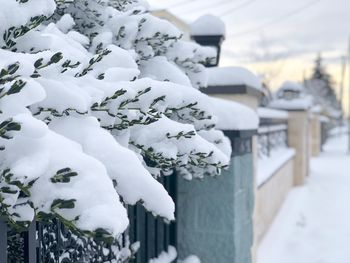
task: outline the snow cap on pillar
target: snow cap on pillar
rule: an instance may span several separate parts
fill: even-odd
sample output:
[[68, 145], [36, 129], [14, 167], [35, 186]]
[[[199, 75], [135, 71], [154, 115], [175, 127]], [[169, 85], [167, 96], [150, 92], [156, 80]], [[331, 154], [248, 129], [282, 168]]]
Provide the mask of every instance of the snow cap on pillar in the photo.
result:
[[312, 107], [313, 103], [313, 98], [305, 92], [305, 87], [300, 83], [293, 82], [289, 81], [285, 81], [276, 93], [275, 99], [270, 102], [269, 107], [277, 109], [281, 109], [293, 111], [299, 110], [302, 111], [308, 111]]
[[207, 14], [200, 17], [191, 24], [191, 35], [194, 36], [202, 36], [206, 35], [211, 36], [221, 36], [224, 38], [226, 33], [225, 24], [219, 17], [213, 15]]

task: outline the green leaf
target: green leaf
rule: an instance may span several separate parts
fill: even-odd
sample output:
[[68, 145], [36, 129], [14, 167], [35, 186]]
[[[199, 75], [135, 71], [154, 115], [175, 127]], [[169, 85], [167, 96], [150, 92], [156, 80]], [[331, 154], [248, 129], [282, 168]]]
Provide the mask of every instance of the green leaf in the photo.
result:
[[0, 192], [7, 194], [15, 194], [19, 191], [11, 189], [10, 187], [5, 186], [1, 188], [0, 187]]
[[27, 83], [22, 80], [16, 80], [11, 86], [11, 88], [7, 91], [7, 95], [9, 95], [19, 93], [26, 84]]
[[10, 122], [12, 123], [9, 123], [6, 129], [8, 131], [19, 131], [21, 129], [21, 125], [20, 124], [15, 122]]
[[8, 74], [12, 75], [17, 72], [18, 68], [19, 70], [20, 64], [17, 62], [8, 66]]
[[50, 179], [52, 183], [69, 183], [71, 179], [71, 177], [74, 177], [78, 175], [78, 173], [74, 172], [69, 168], [65, 168], [58, 171], [57, 171], [56, 175], [55, 175], [52, 177]]
[[0, 72], [0, 78], [4, 77], [4, 76], [8, 75], [8, 71], [4, 69], [3, 68]]
[[66, 200], [62, 199], [55, 199], [51, 205], [51, 210], [53, 211], [57, 209], [73, 209], [75, 206], [76, 199], [70, 199]]
[[49, 64], [58, 63], [63, 57], [62, 53], [60, 52], [58, 52], [54, 54], [50, 59], [50, 60]]
[[35, 68], [39, 68], [42, 64], [43, 60], [43, 58], [39, 58], [41, 59], [36, 60], [34, 64]]
[[6, 134], [10, 131], [19, 131], [21, 129], [21, 125], [18, 123], [12, 121], [14, 120], [11, 119], [9, 119], [1, 123], [0, 124], [0, 137], [7, 139], [11, 139], [12, 137], [8, 134]]
[[113, 236], [109, 232], [104, 229], [100, 228], [97, 228], [92, 234], [93, 238], [98, 242], [106, 242], [108, 244], [112, 244], [112, 243], [114, 240]]
[[68, 168], [64, 168], [57, 171], [57, 175], [58, 174], [69, 172], [71, 171], [71, 169], [67, 167]]

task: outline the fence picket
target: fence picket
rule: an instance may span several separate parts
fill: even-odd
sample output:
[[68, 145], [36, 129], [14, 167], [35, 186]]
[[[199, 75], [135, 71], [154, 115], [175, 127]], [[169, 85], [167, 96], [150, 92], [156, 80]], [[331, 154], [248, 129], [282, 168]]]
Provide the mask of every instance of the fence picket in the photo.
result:
[[7, 263], [7, 223], [0, 219], [0, 262], [3, 263]]
[[37, 262], [36, 257], [37, 257], [36, 252], [37, 248], [36, 231], [36, 223], [37, 222], [33, 221], [26, 232], [24, 232], [24, 263], [35, 263]]

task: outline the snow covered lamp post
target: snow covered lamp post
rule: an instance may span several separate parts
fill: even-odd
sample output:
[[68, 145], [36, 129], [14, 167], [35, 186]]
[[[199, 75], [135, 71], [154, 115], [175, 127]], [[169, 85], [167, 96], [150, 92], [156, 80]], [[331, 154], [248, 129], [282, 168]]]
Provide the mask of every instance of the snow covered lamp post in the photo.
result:
[[312, 101], [311, 97], [304, 94], [304, 87], [298, 83], [290, 82], [285, 82], [280, 88], [277, 93], [277, 98], [270, 103], [269, 107], [273, 108], [286, 110], [289, 112], [288, 129], [288, 145], [296, 150], [294, 170], [294, 185], [302, 185], [309, 173], [310, 145], [310, 132], [311, 128], [310, 123], [310, 110], [312, 105]]
[[223, 21], [219, 18], [215, 16], [211, 15], [204, 15], [199, 18], [193, 23], [191, 25], [191, 38], [199, 44], [203, 46], [207, 46], [214, 47], [217, 52], [217, 58], [215, 63], [211, 63], [205, 66], [210, 67], [214, 67], [219, 64], [221, 49], [221, 45], [225, 38], [225, 25]]

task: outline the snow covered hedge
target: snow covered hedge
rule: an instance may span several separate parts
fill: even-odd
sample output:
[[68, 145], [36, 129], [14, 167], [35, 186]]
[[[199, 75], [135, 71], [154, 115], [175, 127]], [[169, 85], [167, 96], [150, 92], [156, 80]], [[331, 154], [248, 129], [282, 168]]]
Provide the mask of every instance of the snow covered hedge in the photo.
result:
[[147, 13], [147, 4], [140, 0], [22, 0], [0, 0], [0, 47], [0, 143], [0, 190], [1, 216], [5, 216], [12, 227], [18, 228], [27, 224], [35, 217], [38, 221], [57, 217], [69, 228], [95, 238], [112, 239], [124, 232], [129, 224], [125, 205], [133, 205], [139, 202], [149, 211], [168, 220], [174, 220], [174, 203], [156, 177], [171, 174], [174, 169], [188, 178], [219, 174], [228, 164], [231, 149], [227, 140], [221, 131], [215, 130], [215, 118], [207, 107], [209, 98], [197, 89], [206, 85], [205, 71], [202, 63], [213, 58], [212, 50], [181, 40], [181, 32], [171, 24]]

